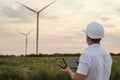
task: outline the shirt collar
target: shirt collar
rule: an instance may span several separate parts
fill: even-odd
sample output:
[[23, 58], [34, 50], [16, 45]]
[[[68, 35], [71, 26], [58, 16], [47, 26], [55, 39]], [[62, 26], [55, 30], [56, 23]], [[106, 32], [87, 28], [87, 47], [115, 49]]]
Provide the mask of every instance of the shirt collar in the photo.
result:
[[102, 45], [95, 43], [97, 44], [95, 44], [88, 45], [92, 47], [93, 46], [100, 46]]

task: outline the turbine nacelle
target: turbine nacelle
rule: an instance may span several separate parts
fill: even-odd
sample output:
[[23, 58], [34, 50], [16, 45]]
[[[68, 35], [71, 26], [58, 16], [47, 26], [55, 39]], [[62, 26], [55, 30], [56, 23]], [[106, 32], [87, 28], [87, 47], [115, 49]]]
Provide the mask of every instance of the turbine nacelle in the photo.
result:
[[25, 34], [26, 33], [19, 32], [20, 34], [26, 36], [30, 34], [33, 30], [32, 28], [32, 30]]

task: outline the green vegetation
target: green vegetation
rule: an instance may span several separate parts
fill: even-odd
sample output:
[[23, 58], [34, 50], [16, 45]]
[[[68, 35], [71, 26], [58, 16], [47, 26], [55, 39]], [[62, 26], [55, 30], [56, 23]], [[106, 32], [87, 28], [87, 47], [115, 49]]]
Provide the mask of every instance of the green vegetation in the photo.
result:
[[[0, 80], [70, 80], [70, 77], [64, 73], [63, 72], [60, 67], [57, 66], [57, 63], [61, 64], [62, 65], [63, 65], [61, 57], [1, 57], [0, 60]], [[113, 56], [113, 64], [111, 78], [110, 80], [120, 80], [120, 56]]]
[[120, 56], [114, 56], [112, 57], [113, 59], [112, 71], [111, 76], [111, 80], [120, 80]]
[[62, 59], [60, 58], [54, 57], [56, 58], [52, 57], [41, 57], [43, 58], [37, 57], [3, 57], [5, 58], [0, 58], [0, 80], [66, 80], [70, 79], [68, 75], [65, 75], [62, 71], [56, 64], [57, 63], [61, 63], [62, 61]]

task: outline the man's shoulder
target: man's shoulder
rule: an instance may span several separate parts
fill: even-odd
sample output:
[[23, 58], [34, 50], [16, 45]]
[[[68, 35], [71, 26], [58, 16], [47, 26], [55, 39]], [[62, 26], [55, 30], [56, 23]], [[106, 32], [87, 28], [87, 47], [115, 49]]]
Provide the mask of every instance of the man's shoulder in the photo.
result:
[[87, 47], [84, 52], [86, 54], [84, 55], [92, 56], [98, 54], [106, 54], [107, 52], [99, 45], [101, 44], [94, 44], [92, 45]]
[[80, 59], [85, 60], [89, 60], [91, 58], [91, 54], [87, 53], [83, 53], [80, 57]]

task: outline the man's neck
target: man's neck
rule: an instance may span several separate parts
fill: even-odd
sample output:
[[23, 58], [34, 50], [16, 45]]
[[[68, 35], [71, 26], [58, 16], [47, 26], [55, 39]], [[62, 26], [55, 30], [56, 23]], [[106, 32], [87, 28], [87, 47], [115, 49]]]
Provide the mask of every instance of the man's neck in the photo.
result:
[[95, 44], [99, 44], [101, 43], [90, 42], [88, 45], [90, 46], [91, 45]]

